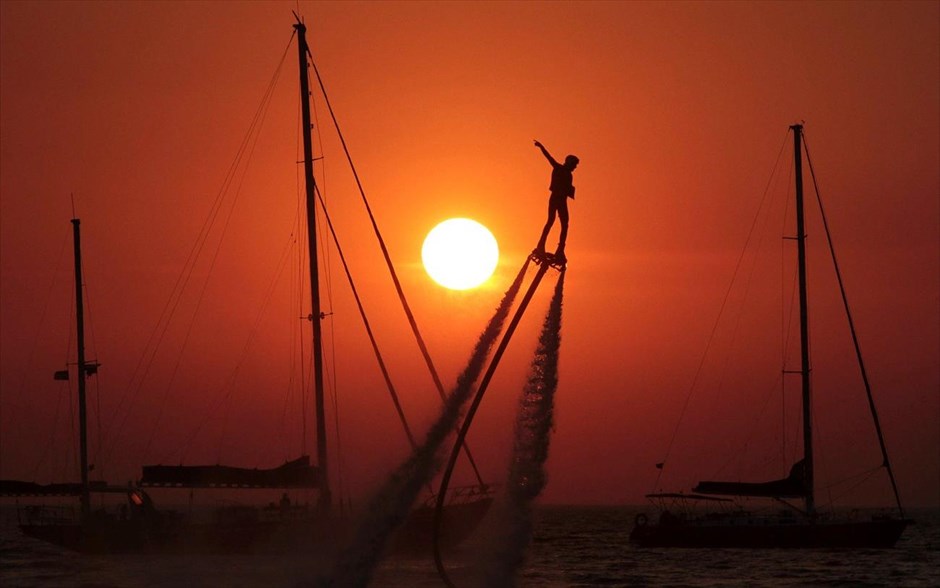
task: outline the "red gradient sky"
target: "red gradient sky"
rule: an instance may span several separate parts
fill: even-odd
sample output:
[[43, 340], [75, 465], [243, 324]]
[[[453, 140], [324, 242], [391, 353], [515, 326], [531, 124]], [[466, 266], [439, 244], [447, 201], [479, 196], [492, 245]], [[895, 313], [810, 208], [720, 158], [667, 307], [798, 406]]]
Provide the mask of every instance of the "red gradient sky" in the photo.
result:
[[[499, 298], [535, 241], [543, 221], [549, 169], [531, 142], [537, 137], [559, 158], [574, 152], [581, 158], [569, 238], [560, 380], [545, 502], [636, 503], [657, 484], [654, 464], [664, 457], [755, 211], [790, 124], [803, 120], [904, 502], [940, 504], [940, 3], [782, 3], [307, 3], [301, 1], [312, 49], [402, 281], [445, 381], [452, 382]], [[82, 223], [92, 356], [103, 364], [92, 389], [92, 460], [112, 482], [136, 478], [141, 463], [227, 463], [249, 467], [275, 466], [300, 451], [297, 393], [289, 393], [291, 296], [283, 275], [263, 315], [259, 313], [297, 213], [296, 49], [291, 50], [185, 351], [178, 357], [199, 285], [192, 286], [141, 385], [130, 380], [289, 38], [296, 2], [4, 2], [0, 3], [0, 329], [0, 477], [46, 481], [75, 475], [67, 386], [50, 378], [71, 356], [71, 198]], [[440, 402], [421, 366], [321, 102], [317, 100], [325, 159], [317, 164], [323, 186], [406, 409], [418, 431], [430, 424]], [[361, 496], [405, 454], [406, 446], [339, 273], [332, 274], [344, 489]], [[762, 420], [735, 374], [716, 400], [695, 392], [660, 486], [676, 490], [716, 471], [735, 478], [781, 445], [775, 417], [766, 446], [748, 436]], [[844, 329], [824, 316], [839, 304], [832, 298], [812, 310], [818, 433], [834, 477], [876, 467], [880, 460]], [[489, 226], [501, 244], [501, 266], [486, 287], [464, 293], [445, 291], [420, 269], [420, 243], [434, 224], [451, 216], [469, 216]], [[469, 438], [488, 480], [500, 481], [509, 450], [514, 409], [549, 294], [545, 287], [520, 328]], [[731, 362], [736, 374], [755, 375], [763, 355], [755, 349]], [[885, 484], [866, 484], [855, 502], [887, 502]], [[813, 246], [824, 240], [816, 224], [809, 229]], [[779, 355], [764, 378], [779, 379]], [[779, 341], [780, 309], [769, 326]]]

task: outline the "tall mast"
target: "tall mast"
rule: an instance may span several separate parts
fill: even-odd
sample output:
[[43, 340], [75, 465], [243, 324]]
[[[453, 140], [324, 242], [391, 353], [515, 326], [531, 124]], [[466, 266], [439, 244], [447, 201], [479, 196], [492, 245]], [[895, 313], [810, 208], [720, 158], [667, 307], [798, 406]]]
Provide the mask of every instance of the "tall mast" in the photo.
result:
[[80, 501], [82, 515], [85, 519], [90, 513], [90, 500], [88, 470], [87, 433], [86, 394], [86, 370], [84, 340], [84, 329], [81, 252], [80, 241], [80, 220], [76, 218], [71, 220], [73, 227], [75, 275], [76, 309], [78, 368], [78, 395], [79, 415], [80, 447], [81, 489]]
[[302, 116], [304, 156], [304, 171], [306, 195], [308, 246], [311, 298], [311, 316], [313, 340], [317, 442], [317, 455], [319, 478], [319, 492], [318, 507], [325, 512], [331, 508], [331, 493], [329, 485], [329, 475], [323, 385], [323, 369], [321, 335], [321, 310], [319, 294], [318, 259], [316, 244], [315, 198], [316, 187], [313, 172], [313, 157], [311, 131], [312, 127], [309, 100], [309, 89], [306, 32], [306, 27], [301, 21], [293, 25], [298, 35], [299, 67]]
[[806, 267], [806, 257], [803, 194], [802, 161], [801, 143], [802, 135], [802, 124], [791, 125], [794, 135], [794, 150], [797, 232], [800, 321], [801, 366], [800, 370], [802, 383], [802, 409], [803, 431], [805, 500], [807, 513], [811, 515], [815, 512], [814, 497], [814, 469], [812, 443], [811, 397], [807, 290]]

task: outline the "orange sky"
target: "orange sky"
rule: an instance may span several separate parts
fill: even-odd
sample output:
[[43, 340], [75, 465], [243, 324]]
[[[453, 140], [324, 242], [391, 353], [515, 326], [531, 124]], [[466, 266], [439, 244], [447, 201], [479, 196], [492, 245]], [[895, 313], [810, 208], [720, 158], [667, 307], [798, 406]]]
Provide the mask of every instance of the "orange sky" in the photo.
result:
[[[408, 296], [445, 380], [453, 382], [486, 320], [541, 230], [550, 170], [531, 142], [539, 138], [558, 159], [571, 152], [580, 157], [569, 239], [561, 367], [546, 502], [637, 503], [651, 490], [740, 251], [789, 125], [803, 119], [903, 498], [908, 504], [940, 504], [940, 5], [936, 3], [301, 3], [314, 55]], [[106, 454], [97, 471], [118, 482], [136, 477], [144, 460], [271, 467], [299, 452], [297, 393], [289, 388], [290, 329], [298, 327], [289, 292], [296, 259], [273, 281], [297, 211], [296, 48], [292, 46], [184, 353], [178, 355], [207, 265], [204, 260], [142, 384], [131, 379], [290, 35], [295, 1], [246, 3], [0, 2], [0, 242], [2, 355], [0, 361], [0, 477], [49, 481], [74, 472], [66, 386], [50, 378], [75, 352], [70, 344], [72, 194], [82, 222], [92, 355], [103, 364], [92, 396]], [[408, 334], [321, 100], [316, 96], [324, 153], [317, 171], [406, 409], [421, 431], [440, 405]], [[347, 295], [344, 276], [333, 273], [335, 337], [345, 488], [360, 496], [403, 455], [406, 447]], [[816, 403], [820, 436], [834, 446], [820, 461], [864, 470], [880, 463], [854, 368], [846, 361], [824, 368], [823, 357], [852, 354], [844, 333], [823, 315], [838, 304], [832, 299], [813, 309]], [[747, 439], [755, 420], [742, 384], [715, 401], [695, 393], [670, 459], [666, 489], [685, 489], [698, 475], [712, 476]], [[434, 223], [459, 214], [489, 225], [501, 245], [501, 268], [486, 287], [462, 294], [441, 289], [420, 268], [420, 244]], [[470, 440], [488, 480], [500, 481], [510, 444], [512, 416], [551, 290], [544, 288], [533, 304], [478, 415]], [[734, 361], [735, 374], [755, 375], [763, 357], [756, 349]], [[885, 501], [885, 487], [874, 483], [857, 501]], [[275, 290], [263, 315], [259, 310], [272, 282]], [[769, 326], [780, 339], [779, 307]], [[809, 238], [817, 246], [824, 238], [815, 224]], [[744, 464], [763, 455], [756, 441]], [[766, 379], [779, 379], [779, 354]], [[92, 462], [100, 438], [95, 421]]]

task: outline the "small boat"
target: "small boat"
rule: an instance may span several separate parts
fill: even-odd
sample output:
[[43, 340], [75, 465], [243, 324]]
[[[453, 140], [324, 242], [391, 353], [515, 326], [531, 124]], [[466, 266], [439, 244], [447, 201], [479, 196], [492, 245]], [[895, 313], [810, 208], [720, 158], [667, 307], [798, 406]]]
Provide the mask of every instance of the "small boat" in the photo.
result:
[[[144, 465], [137, 485], [115, 486], [89, 480], [85, 399], [85, 379], [97, 372], [98, 364], [85, 359], [79, 221], [73, 220], [74, 229], [78, 356], [77, 362], [80, 435], [81, 482], [45, 485], [11, 480], [0, 481], [0, 496], [79, 496], [80, 513], [68, 507], [32, 506], [20, 510], [20, 528], [25, 535], [85, 553], [272, 553], [306, 551], [315, 546], [337, 547], [352, 530], [352, 520], [334, 504], [329, 476], [321, 322], [325, 315], [321, 310], [315, 212], [317, 200], [317, 189], [313, 172], [314, 161], [308, 71], [310, 64], [305, 24], [299, 18], [293, 28], [297, 37], [304, 154], [310, 295], [312, 334], [317, 447], [316, 465], [305, 454], [273, 468], [259, 469], [218, 465]], [[205, 515], [156, 509], [147, 488], [172, 489], [283, 490], [282, 500], [276, 504], [222, 506]], [[493, 500], [492, 488], [484, 483], [470, 457], [479, 484], [451, 489], [445, 514], [447, 534], [440, 540], [445, 547], [454, 546], [470, 534], [486, 513]], [[413, 508], [412, 514], [398, 534], [392, 549], [400, 551], [431, 550], [435, 495]], [[124, 494], [127, 502], [116, 509], [92, 508], [91, 493]], [[291, 503], [288, 492], [292, 490], [316, 491], [316, 505]], [[443, 398], [444, 392], [412, 320], [419, 342]], [[415, 443], [394, 392], [390, 390], [409, 439]], [[68, 372], [56, 372], [56, 379], [68, 379]], [[397, 286], [390, 260], [385, 256]]]
[[[803, 150], [803, 126], [798, 124], [792, 126], [794, 153], [797, 258], [800, 326], [800, 364], [803, 456], [792, 466], [786, 478], [763, 482], [701, 481], [690, 492], [662, 492], [646, 495], [659, 511], [657, 521], [650, 520], [645, 513], [638, 514], [630, 537], [631, 541], [643, 547], [742, 548], [884, 548], [894, 546], [904, 530], [912, 521], [905, 517], [881, 430], [850, 314], [849, 319], [870, 410], [880, 444], [884, 468], [888, 475], [897, 505], [896, 512], [875, 514], [865, 517], [854, 511], [842, 516], [835, 512], [821, 512], [816, 504], [812, 417], [806, 262], [802, 174]], [[740, 508], [738, 500], [765, 499], [774, 501], [781, 508], [769, 514], [764, 509], [759, 513]]]

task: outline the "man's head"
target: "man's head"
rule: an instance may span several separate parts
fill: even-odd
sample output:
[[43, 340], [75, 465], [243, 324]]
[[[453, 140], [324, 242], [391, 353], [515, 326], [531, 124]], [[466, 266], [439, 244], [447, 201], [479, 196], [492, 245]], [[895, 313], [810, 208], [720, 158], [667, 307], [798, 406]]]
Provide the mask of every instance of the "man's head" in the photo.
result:
[[564, 166], [570, 170], [574, 170], [579, 163], [579, 159], [574, 155], [568, 155], [565, 159]]

